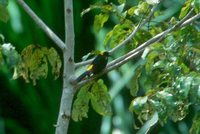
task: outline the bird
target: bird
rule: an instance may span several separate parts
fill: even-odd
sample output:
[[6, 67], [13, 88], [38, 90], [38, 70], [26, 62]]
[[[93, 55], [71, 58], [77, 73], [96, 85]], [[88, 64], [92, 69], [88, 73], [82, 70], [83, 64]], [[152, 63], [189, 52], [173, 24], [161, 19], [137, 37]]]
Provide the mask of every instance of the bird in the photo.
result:
[[98, 54], [87, 68], [85, 72], [83, 72], [78, 78], [77, 76], [76, 82], [79, 82], [86, 78], [88, 76], [94, 75], [99, 73], [103, 71], [105, 68], [108, 62], [108, 58], [110, 55], [108, 51], [103, 51]]

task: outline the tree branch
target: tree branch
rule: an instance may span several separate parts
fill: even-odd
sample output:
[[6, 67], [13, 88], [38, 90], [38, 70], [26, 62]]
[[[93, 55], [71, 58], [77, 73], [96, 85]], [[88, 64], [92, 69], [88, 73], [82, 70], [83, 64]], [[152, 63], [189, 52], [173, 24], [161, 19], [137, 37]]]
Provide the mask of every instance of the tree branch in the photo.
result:
[[63, 90], [60, 104], [60, 108], [57, 121], [56, 130], [56, 134], [67, 134], [68, 130], [69, 123], [71, 116], [71, 111], [74, 95], [76, 91], [74, 88], [74, 84], [73, 86], [70, 82], [70, 78], [74, 75], [75, 66], [74, 61], [74, 31], [73, 12], [73, 0], [64, 0], [64, 4], [65, 22], [65, 42], [68, 49], [63, 51], [63, 60], [64, 58], [63, 65], [64, 65], [63, 69]]
[[51, 29], [37, 16], [32, 10], [24, 1], [25, 0], [17, 0], [17, 1], [19, 4], [27, 13], [35, 22], [49, 37], [49, 38], [53, 40], [56, 45], [62, 50], [66, 49], [66, 47], [64, 43]]
[[[116, 51], [118, 50], [132, 40], [132, 39], [140, 28], [147, 23], [152, 16], [155, 11], [157, 7], [157, 5], [155, 5], [151, 10], [149, 14], [146, 19], [142, 22], [143, 18], [142, 18], [138, 24], [132, 32], [126, 39], [111, 50], [109, 52], [111, 55]], [[86, 65], [92, 62], [93, 59], [91, 59], [89, 60], [80, 62], [75, 64], [76, 68]]]
[[172, 27], [159, 34], [158, 34], [152, 38], [145, 42], [135, 49], [126, 54], [122, 56], [117, 59], [114, 60], [108, 64], [105, 70], [101, 73], [97, 75], [91, 77], [78, 83], [76, 87], [77, 88], [78, 88], [82, 86], [90, 81], [91, 81], [104, 74], [112, 70], [117, 68], [122, 65], [126, 63], [131, 59], [138, 56], [144, 49], [152, 44], [161, 40], [169, 33], [175, 30], [177, 30], [178, 27], [179, 29], [186, 26], [190, 24], [196, 20], [200, 18], [200, 13], [190, 18], [188, 17], [192, 14], [193, 10], [192, 8], [191, 11], [181, 20], [175, 25]]

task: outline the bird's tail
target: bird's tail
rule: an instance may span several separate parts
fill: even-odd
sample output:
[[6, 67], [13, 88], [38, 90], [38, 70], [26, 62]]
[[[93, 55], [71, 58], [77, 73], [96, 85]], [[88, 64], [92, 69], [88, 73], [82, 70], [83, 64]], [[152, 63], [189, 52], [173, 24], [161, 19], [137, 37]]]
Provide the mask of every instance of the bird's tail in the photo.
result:
[[89, 76], [89, 72], [87, 71], [86, 71], [80, 75], [76, 80], [77, 83], [84, 79], [88, 74]]

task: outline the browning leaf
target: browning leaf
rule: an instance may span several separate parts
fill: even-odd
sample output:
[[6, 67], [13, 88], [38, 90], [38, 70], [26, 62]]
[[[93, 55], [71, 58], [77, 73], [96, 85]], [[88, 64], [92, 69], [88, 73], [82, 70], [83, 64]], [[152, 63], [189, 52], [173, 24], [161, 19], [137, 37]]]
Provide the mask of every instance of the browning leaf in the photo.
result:
[[107, 88], [103, 81], [104, 80], [99, 79], [101, 80], [99, 80], [93, 84], [90, 95], [91, 101], [92, 106], [96, 112], [102, 115], [110, 115], [112, 113], [111, 110], [111, 98], [107, 90]]

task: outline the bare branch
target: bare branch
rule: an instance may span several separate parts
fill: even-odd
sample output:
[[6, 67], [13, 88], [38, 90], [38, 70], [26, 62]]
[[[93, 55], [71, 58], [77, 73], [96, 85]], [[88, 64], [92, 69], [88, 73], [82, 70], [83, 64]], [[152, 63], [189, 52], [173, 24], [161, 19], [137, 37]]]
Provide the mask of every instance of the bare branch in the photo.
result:
[[52, 30], [38, 17], [32, 10], [24, 1], [25, 0], [17, 0], [17, 1], [19, 4], [35, 22], [49, 37], [49, 38], [53, 40], [56, 45], [63, 50], [66, 48], [65, 44]]
[[76, 68], [90, 64], [93, 60], [93, 58], [91, 59], [77, 63], [75, 65]]
[[196, 20], [200, 18], [200, 13], [188, 19], [180, 25], [181, 28], [186, 26], [190, 24]]

